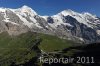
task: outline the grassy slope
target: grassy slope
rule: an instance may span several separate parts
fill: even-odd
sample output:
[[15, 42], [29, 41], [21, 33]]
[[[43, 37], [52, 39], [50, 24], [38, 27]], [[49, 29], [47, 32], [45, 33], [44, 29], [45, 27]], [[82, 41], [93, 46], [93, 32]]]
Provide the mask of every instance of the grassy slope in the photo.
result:
[[[89, 45], [77, 46], [75, 47], [73, 46], [77, 44], [71, 41], [66, 40], [58, 38], [57, 37], [43, 34], [39, 34], [28, 32], [29, 33], [25, 33], [18, 36], [10, 36], [6, 33], [1, 33], [0, 36], [0, 66], [10, 66], [12, 62], [15, 62], [15, 64], [24, 64], [25, 62], [29, 62], [30, 60], [31, 59], [37, 56], [37, 52], [35, 50], [31, 50], [32, 45], [33, 47], [34, 41], [37, 37], [42, 39], [42, 42], [40, 42], [39, 48], [47, 52], [51, 52], [57, 50], [63, 50], [64, 52], [65, 53], [61, 54], [61, 57], [66, 56], [73, 56], [71, 57], [76, 56], [74, 57], [81, 56], [87, 56], [85, 57], [91, 56], [95, 57], [95, 62], [96, 60], [99, 64], [100, 49], [99, 51], [100, 47], [100, 45], [98, 44]], [[73, 64], [69, 65], [70, 66], [77, 66], [77, 64], [75, 65], [71, 65]], [[86, 66], [83, 64], [84, 65], [80, 64], [79, 64], [79, 66]], [[93, 64], [89, 64], [91, 65], [86, 65], [88, 66], [95, 65]]]
[[28, 34], [30, 33], [23, 34], [19, 36], [13, 37], [9, 36], [7, 33], [4, 33], [0, 34], [0, 62], [1, 60], [0, 64], [2, 65], [3, 64], [5, 66], [6, 66], [7, 63], [7, 66], [10, 65], [10, 62], [15, 62], [16, 64], [20, 64], [28, 61], [33, 57], [35, 57], [36, 53], [34, 51], [30, 51], [30, 48], [28, 48], [32, 45], [34, 38], [35, 40], [34, 36], [35, 38], [34, 34]]
[[30, 50], [34, 43], [35, 38], [39, 37], [40, 39], [41, 37], [42, 41], [39, 46], [39, 48], [47, 52], [53, 51], [56, 50], [61, 50], [63, 49], [71, 46], [74, 45], [74, 42], [66, 40], [61, 39], [54, 36], [47, 35], [43, 34], [39, 34], [28, 32], [29, 33], [22, 34], [18, 36], [10, 36], [6, 33], [1, 33], [0, 36], [0, 64], [6, 66], [6, 65], [9, 66], [11, 62], [15, 62], [15, 64], [22, 64], [26, 62], [27, 62], [34, 57], [36, 57], [36, 53], [37, 54], [35, 50]]
[[[72, 63], [69, 62], [68, 64], [60, 63], [50, 64], [52, 65], [46, 64], [44, 62], [43, 66], [100, 66], [100, 43], [95, 43], [93, 44], [81, 45], [79, 46], [71, 47], [64, 49], [62, 53], [60, 54], [55, 54], [51, 53], [48, 57], [49, 58], [51, 58], [51, 54], [54, 58], [70, 58], [68, 57], [74, 58], [74, 62]], [[80, 63], [77, 63], [78, 60], [80, 60], [76, 57], [80, 57], [81, 58], [80, 61]], [[91, 63], [92, 59], [91, 61], [91, 57], [95, 58], [93, 59], [94, 63]], [[87, 60], [87, 56], [89, 59], [90, 60]], [[85, 59], [84, 59], [81, 57], [85, 57]]]
[[72, 41], [61, 39], [55, 36], [46, 35], [42, 34], [40, 34], [40, 36], [43, 40], [39, 46], [41, 50], [42, 48], [43, 51], [50, 52], [57, 50], [59, 51], [68, 47], [75, 45], [76, 43]]

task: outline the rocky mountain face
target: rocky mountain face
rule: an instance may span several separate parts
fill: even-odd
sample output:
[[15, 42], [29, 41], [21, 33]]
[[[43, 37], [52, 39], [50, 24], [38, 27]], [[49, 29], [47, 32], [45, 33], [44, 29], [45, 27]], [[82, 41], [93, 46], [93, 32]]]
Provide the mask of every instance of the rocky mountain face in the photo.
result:
[[100, 18], [99, 18], [96, 16], [89, 13], [78, 13], [71, 10], [65, 10], [55, 15], [51, 16], [41, 16], [37, 14], [34, 10], [27, 6], [23, 6], [23, 7], [16, 9], [4, 8], [0, 8], [0, 33], [6, 31], [11, 35], [18, 35], [22, 33], [24, 33], [30, 31], [41, 33], [53, 35], [55, 35], [61, 38], [66, 39], [72, 40], [75, 41], [77, 40], [79, 42], [92, 43], [99, 42], [100, 40]]

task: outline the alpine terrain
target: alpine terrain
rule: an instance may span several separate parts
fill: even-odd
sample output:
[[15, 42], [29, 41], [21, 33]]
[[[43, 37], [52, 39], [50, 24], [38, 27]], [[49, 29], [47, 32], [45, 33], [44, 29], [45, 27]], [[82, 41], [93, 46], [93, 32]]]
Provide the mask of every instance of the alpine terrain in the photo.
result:
[[[87, 12], [82, 13], [78, 13], [71, 10], [65, 10], [55, 15], [49, 16], [42, 16], [38, 14], [31, 8], [25, 5], [22, 7], [17, 9], [5, 8], [1, 7], [0, 10], [0, 66], [58, 66], [56, 65], [64, 66], [68, 65], [69, 66], [100, 66], [100, 43], [99, 45], [100, 39], [100, 18]], [[42, 62], [42, 64], [39, 59], [40, 58], [43, 57], [43, 59], [48, 58], [57, 58], [55, 59], [66, 58], [71, 57], [76, 58], [76, 60], [73, 61], [73, 63], [52, 63], [50, 64]], [[77, 63], [77, 57], [82, 57], [83, 59], [83, 60], [81, 59], [83, 62], [78, 64]], [[84, 61], [84, 58], [88, 58], [88, 62], [87, 60]], [[92, 61], [91, 63], [91, 59], [92, 57]], [[90, 57], [90, 62], [89, 60]]]
[[8, 32], [10, 36], [11, 35], [17, 35], [28, 32], [28, 31], [40, 33], [51, 35], [58, 36], [59, 38], [71, 40], [76, 41], [82, 43], [93, 43], [100, 42], [100, 18], [95, 15], [93, 15], [87, 12], [82, 13], [78, 13], [71, 10], [65, 10], [55, 15], [51, 16], [42, 16], [38, 14], [31, 8], [25, 5], [23, 7], [16, 9], [4, 8], [0, 8], [0, 33], [4, 32]]

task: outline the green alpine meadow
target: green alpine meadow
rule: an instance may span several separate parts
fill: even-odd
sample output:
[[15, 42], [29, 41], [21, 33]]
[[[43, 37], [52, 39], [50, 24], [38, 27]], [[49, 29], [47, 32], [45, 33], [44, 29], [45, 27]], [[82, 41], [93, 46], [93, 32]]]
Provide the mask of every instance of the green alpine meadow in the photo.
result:
[[[12, 36], [8, 35], [8, 33], [6, 32], [4, 32], [0, 34], [0, 65], [4, 65], [4, 66], [6, 65], [10, 65], [14, 63], [14, 64], [18, 65], [23, 64], [30, 61], [31, 59], [37, 57], [37, 55], [40, 51], [41, 50], [45, 51], [46, 52], [52, 52], [56, 50], [61, 51], [63, 49], [71, 46], [74, 45], [74, 42], [63, 39], [61, 39], [57, 37], [44, 34], [34, 33], [30, 32], [24, 33], [20, 35], [16, 36]], [[34, 49], [35, 46], [39, 48]]]

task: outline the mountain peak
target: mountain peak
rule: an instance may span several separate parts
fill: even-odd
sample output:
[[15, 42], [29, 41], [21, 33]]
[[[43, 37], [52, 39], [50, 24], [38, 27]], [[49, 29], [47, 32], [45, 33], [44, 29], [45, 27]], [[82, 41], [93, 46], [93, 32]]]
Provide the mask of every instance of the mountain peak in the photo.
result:
[[97, 16], [92, 14], [88, 12], [84, 12], [83, 15], [89, 17], [87, 18], [91, 17], [95, 19]]
[[32, 16], [32, 14], [37, 15], [37, 13], [30, 7], [26, 5], [25, 5], [21, 7], [21, 11], [23, 12], [27, 12], [31, 14]]
[[29, 6], [25, 5], [23, 5], [22, 8], [31, 8]]
[[5, 12], [7, 8], [1, 7], [0, 8], [0, 12]]
[[65, 10], [57, 14], [61, 15], [66, 16], [75, 14], [75, 12], [69, 9], [67, 10]]

